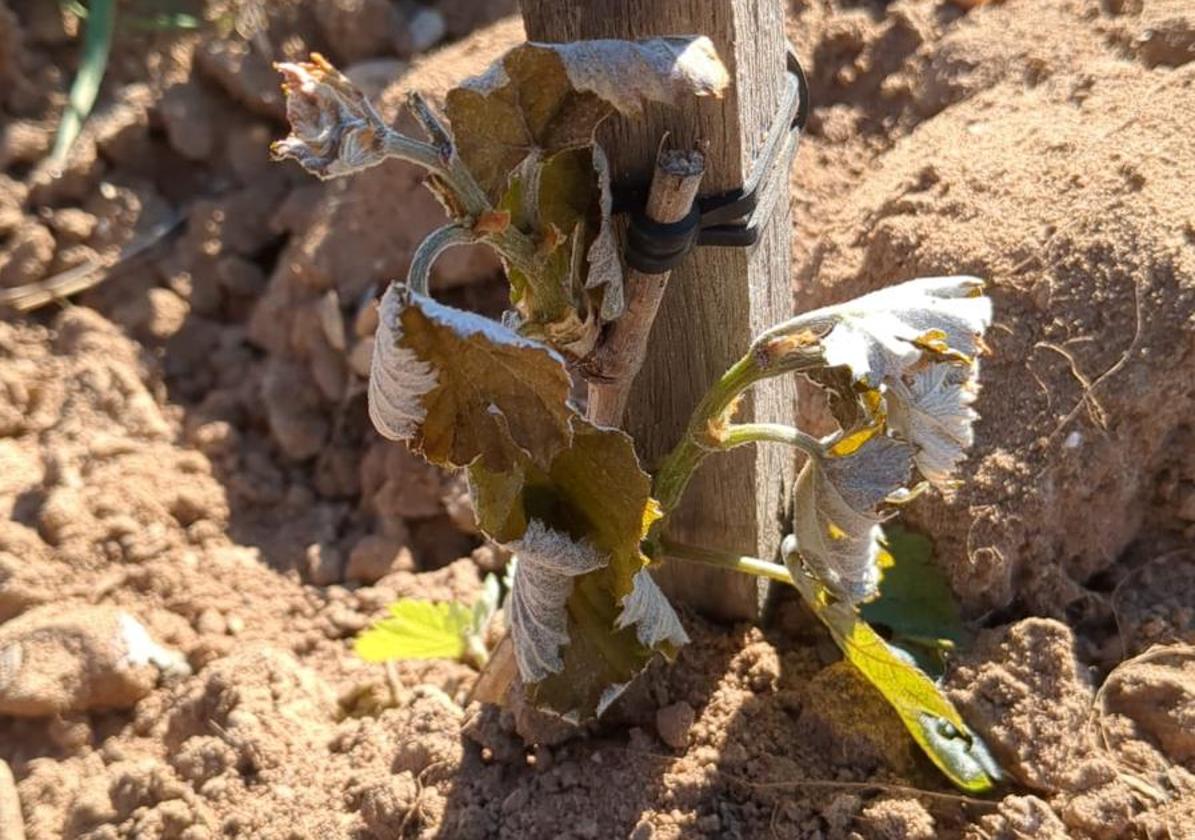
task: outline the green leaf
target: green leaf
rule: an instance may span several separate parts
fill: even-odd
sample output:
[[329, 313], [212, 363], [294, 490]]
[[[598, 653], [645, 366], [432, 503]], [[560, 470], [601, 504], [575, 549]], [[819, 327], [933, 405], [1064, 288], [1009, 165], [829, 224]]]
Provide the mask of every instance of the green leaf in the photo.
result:
[[530, 154], [546, 159], [561, 151], [590, 146], [597, 126], [616, 111], [637, 114], [645, 101], [674, 103], [691, 96], [719, 95], [730, 80], [708, 37], [690, 38], [659, 38], [637, 42], [603, 40], [556, 44], [524, 44], [514, 48], [484, 74], [469, 80], [448, 93], [446, 108], [459, 154], [474, 177], [496, 204], [506, 188], [508, 178]]
[[981, 738], [966, 725], [959, 713], [928, 676], [892, 648], [864, 621], [850, 604], [836, 599], [825, 586], [806, 570], [791, 538], [785, 540], [782, 551], [797, 588], [809, 606], [828, 629], [845, 656], [884, 697], [895, 710], [914, 739], [933, 762], [956, 786], [973, 794], [991, 791], [1002, 775]]
[[464, 605], [456, 602], [436, 602], [414, 599], [403, 599], [388, 606], [391, 617], [381, 620], [358, 636], [353, 649], [365, 661], [382, 662], [398, 659], [461, 659], [466, 652], [467, 638], [473, 628], [474, 612]]
[[572, 383], [562, 360], [553, 350], [479, 315], [448, 307], [397, 284], [383, 298], [370, 380], [370, 414], [380, 433], [393, 439], [407, 440], [432, 463], [461, 467], [480, 461], [493, 471], [507, 471], [525, 459], [546, 466], [569, 442], [571, 409], [566, 405]]
[[105, 73], [112, 42], [117, 13], [116, 0], [93, 0], [84, 24], [84, 39], [80, 67], [71, 88], [67, 105], [57, 132], [54, 146], [50, 156], [51, 165], [57, 167], [64, 165], [71, 149], [94, 105]]
[[478, 466], [470, 470], [471, 488], [482, 529], [515, 551], [518, 559], [512, 596], [512, 629], [521, 671], [533, 703], [564, 715], [587, 718], [599, 713], [658, 651], [670, 657], [687, 640], [672, 609], [646, 573], [647, 559], [640, 553], [640, 542], [660, 512], [650, 493], [650, 478], [640, 467], [631, 439], [621, 431], [596, 427], [575, 416], [572, 445], [558, 454], [547, 471], [527, 465], [518, 477], [496, 475]]
[[892, 643], [908, 651], [921, 667], [932, 672], [939, 672], [944, 668], [943, 653], [965, 643], [968, 636], [952, 591], [941, 569], [933, 560], [933, 543], [928, 537], [898, 526], [887, 526], [885, 530], [885, 542], [892, 562], [883, 571], [878, 598], [860, 606], [860, 615], [872, 625], [881, 625], [890, 631]]

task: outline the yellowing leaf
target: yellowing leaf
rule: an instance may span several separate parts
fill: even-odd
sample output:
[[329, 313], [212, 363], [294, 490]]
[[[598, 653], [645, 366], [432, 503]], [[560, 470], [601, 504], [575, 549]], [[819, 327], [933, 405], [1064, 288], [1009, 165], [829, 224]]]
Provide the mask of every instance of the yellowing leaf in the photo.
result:
[[399, 659], [460, 659], [466, 651], [467, 635], [471, 632], [474, 622], [473, 610], [461, 604], [453, 602], [435, 602], [413, 599], [403, 599], [388, 606], [391, 616], [380, 621], [357, 637], [354, 648], [358, 656], [373, 663]]
[[476, 179], [495, 203], [506, 189], [507, 177], [531, 154], [547, 159], [559, 151], [589, 146], [598, 125], [616, 110], [636, 114], [645, 101], [673, 103], [690, 96], [719, 95], [730, 80], [708, 37], [690, 38], [658, 38], [637, 42], [601, 40], [558, 44], [527, 43], [514, 48], [485, 73], [448, 92], [446, 107], [459, 154]]
[[[558, 641], [559, 664], [537, 644], [552, 633], [540, 634], [538, 640], [512, 626], [516, 648], [530, 645], [519, 662], [532, 702], [563, 715], [587, 718], [599, 713], [658, 651], [670, 656], [686, 640], [678, 618], [654, 582], [639, 576], [648, 564], [638, 545], [660, 512], [650, 493], [650, 477], [641, 469], [630, 438], [621, 431], [596, 427], [575, 416], [572, 445], [558, 454], [546, 472], [527, 463], [518, 474], [498, 475], [478, 466], [470, 470], [471, 489], [481, 528], [513, 549], [542, 553], [548, 547], [543, 535], [553, 534], [556, 575], [547, 587], [521, 575], [522, 555], [513, 590], [524, 604], [531, 607], [520, 620], [527, 626], [537, 623], [535, 606], [539, 608], [538, 625], [554, 632], [560, 628], [549, 607], [557, 603], [557, 584], [572, 581], [565, 605], [567, 616], [565, 636]], [[582, 569], [600, 556], [603, 565], [574, 578], [567, 569]], [[541, 572], [549, 563], [546, 557], [536, 561]], [[522, 585], [533, 589], [518, 595]]]
[[897, 713], [912, 736], [938, 768], [960, 788], [972, 793], [983, 793], [991, 790], [1002, 775], [981, 738], [968, 727], [955, 708], [929, 677], [891, 648], [858, 614], [853, 606], [834, 597], [802, 564], [794, 540], [790, 535], [782, 544], [782, 553], [797, 588], [806, 602], [828, 629], [845, 656], [884, 697]]
[[481, 316], [444, 306], [403, 286], [394, 285], [383, 297], [370, 379], [370, 413], [376, 427], [385, 437], [407, 440], [430, 461], [441, 465], [466, 466], [478, 460], [494, 471], [508, 470], [525, 457], [544, 466], [570, 441], [570, 410], [567, 404], [571, 381], [560, 357], [550, 349]]

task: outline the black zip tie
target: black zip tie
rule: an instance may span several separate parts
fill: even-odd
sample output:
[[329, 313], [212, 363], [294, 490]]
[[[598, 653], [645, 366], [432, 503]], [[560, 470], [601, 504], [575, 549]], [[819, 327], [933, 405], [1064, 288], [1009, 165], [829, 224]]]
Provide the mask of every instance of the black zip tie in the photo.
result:
[[645, 191], [641, 190], [621, 190], [616, 196], [614, 212], [629, 212], [630, 218], [625, 244], [625, 257], [628, 265], [644, 274], [660, 274], [673, 270], [695, 246], [735, 247], [749, 248], [758, 241], [760, 230], [770, 214], [771, 207], [759, 208], [760, 185], [774, 176], [776, 162], [789, 137], [794, 136], [793, 147], [806, 123], [809, 112], [808, 82], [795, 53], [790, 47], [787, 57], [787, 91], [783, 106], [754, 165], [750, 177], [742, 187], [720, 194], [698, 199], [688, 214], [678, 222], [662, 223], [649, 218], [643, 208]]

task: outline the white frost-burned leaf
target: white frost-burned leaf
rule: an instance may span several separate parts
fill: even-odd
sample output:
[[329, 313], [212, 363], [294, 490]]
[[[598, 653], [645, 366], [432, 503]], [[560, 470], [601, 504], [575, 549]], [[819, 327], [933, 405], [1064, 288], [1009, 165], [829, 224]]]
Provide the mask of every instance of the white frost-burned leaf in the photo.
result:
[[620, 629], [634, 626], [640, 642], [651, 649], [667, 641], [677, 647], [687, 644], [689, 639], [675, 611], [648, 570], [644, 568], [636, 573], [633, 580], [633, 590], [622, 600], [622, 609], [616, 625]]
[[958, 464], [963, 460], [974, 439], [972, 426], [978, 415], [972, 406], [978, 394], [978, 362], [967, 365], [939, 364], [924, 368], [910, 375], [906, 375], [889, 384], [886, 399], [889, 423], [892, 429], [914, 447], [914, 462], [919, 472], [938, 489], [949, 489], [953, 484], [952, 477]]
[[834, 593], [848, 602], [855, 603], [868, 599], [876, 593], [881, 574], [881, 558], [884, 554], [881, 505], [902, 493], [910, 478], [913, 452], [909, 445], [873, 430], [860, 445], [848, 438], [835, 446], [828, 446], [821, 455], [810, 455], [799, 475], [794, 488], [794, 535], [802, 557], [809, 566]]
[[479, 459], [493, 470], [506, 470], [524, 456], [544, 466], [571, 441], [571, 411], [567, 403], [571, 382], [560, 356], [543, 344], [523, 337], [482, 316], [445, 306], [404, 286], [394, 285], [386, 293], [381, 304], [369, 388], [370, 414], [375, 426], [386, 437], [408, 441], [430, 461], [441, 465], [466, 466]]
[[409, 295], [392, 286], [383, 297], [379, 310], [379, 321], [375, 336], [375, 351], [372, 355], [368, 399], [370, 417], [378, 432], [389, 439], [406, 441], [413, 438], [426, 420], [427, 411], [422, 398], [437, 386], [436, 370], [432, 364], [419, 358], [416, 352], [402, 344], [403, 332], [399, 315], [409, 300]]
[[448, 93], [446, 106], [458, 151], [468, 168], [495, 203], [506, 188], [507, 178], [532, 153], [547, 159], [561, 151], [590, 146], [597, 126], [616, 111], [637, 115], [647, 101], [674, 104], [694, 96], [720, 95], [730, 80], [710, 40], [703, 36], [652, 39], [638, 42], [601, 40], [556, 44], [527, 43], [514, 48], [484, 73]]
[[282, 75], [290, 133], [286, 138], [273, 144], [270, 149], [276, 159], [293, 158], [309, 172], [323, 179], [338, 177], [378, 164], [383, 160], [382, 139], [387, 127], [362, 92], [319, 53], [313, 53], [309, 62], [275, 64]]
[[613, 207], [610, 168], [608, 158], [600, 145], [594, 144], [592, 155], [599, 195], [598, 204], [599, 210], [597, 230], [587, 252], [588, 272], [584, 287], [590, 291], [597, 290], [601, 292], [600, 320], [603, 324], [615, 320], [622, 315], [625, 307], [622, 262], [611, 219]]
[[970, 276], [919, 278], [868, 294], [854, 300], [805, 313], [764, 333], [757, 345], [781, 336], [794, 335], [807, 331], [819, 337], [827, 367], [846, 366], [858, 382], [876, 389], [913, 369], [924, 361], [969, 364], [982, 348], [982, 336], [991, 321], [991, 300], [983, 295], [984, 281]]
[[605, 566], [609, 559], [586, 543], [574, 541], [567, 535], [546, 526], [537, 519], [531, 519], [522, 537], [506, 545], [518, 557], [509, 603], [509, 618], [520, 675], [526, 684], [537, 683], [563, 670], [561, 648], [569, 643], [567, 603], [574, 586], [574, 578]]
[[831, 408], [849, 432], [856, 426], [887, 422], [893, 431], [914, 447], [916, 467], [935, 486], [942, 490], [951, 487], [950, 477], [973, 441], [972, 424], [978, 417], [972, 406], [978, 392], [978, 356], [985, 348], [982, 336], [991, 322], [992, 304], [983, 293], [984, 281], [968, 276], [922, 278], [881, 290], [847, 302], [812, 311], [763, 333], [755, 347], [766, 353], [783, 354], [788, 343], [808, 354], [810, 346], [818, 346], [826, 368], [808, 372], [811, 379], [831, 393]]

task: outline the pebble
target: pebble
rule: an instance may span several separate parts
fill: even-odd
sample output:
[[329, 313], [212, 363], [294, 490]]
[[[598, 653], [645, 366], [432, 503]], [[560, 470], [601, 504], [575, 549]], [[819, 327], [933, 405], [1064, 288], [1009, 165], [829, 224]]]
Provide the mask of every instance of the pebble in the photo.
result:
[[690, 733], [696, 718], [694, 708], [684, 701], [659, 709], [656, 716], [656, 727], [661, 740], [673, 749], [684, 750], [689, 744]]

